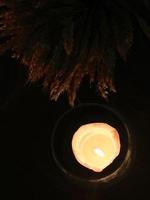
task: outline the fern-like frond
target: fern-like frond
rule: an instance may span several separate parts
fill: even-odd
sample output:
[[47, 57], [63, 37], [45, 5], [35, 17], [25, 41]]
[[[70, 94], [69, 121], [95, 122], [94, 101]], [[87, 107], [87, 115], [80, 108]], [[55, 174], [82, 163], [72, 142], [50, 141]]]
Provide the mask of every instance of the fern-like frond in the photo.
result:
[[[150, 28], [148, 22], [148, 14], [144, 19], [144, 13], [149, 13], [149, 1], [144, 0], [134, 8], [134, 3], [129, 0], [111, 0], [107, 1], [101, 0], [90, 1], [82, 0], [31, 0], [0, 0], [0, 55], [10, 49], [13, 57], [20, 60], [23, 64], [27, 66], [29, 76], [27, 81], [34, 82], [41, 80], [43, 87], [48, 90], [50, 99], [56, 101], [62, 93], [67, 92], [70, 104], [74, 106], [77, 91], [84, 77], [88, 75], [90, 82], [95, 82], [101, 94], [106, 99], [111, 91], [115, 92], [115, 88], [113, 83], [116, 60], [118, 53], [125, 61], [132, 45], [133, 39], [133, 30], [134, 26], [132, 20], [137, 20], [146, 36], [150, 39]], [[144, 11], [142, 12], [138, 10], [140, 4]]]

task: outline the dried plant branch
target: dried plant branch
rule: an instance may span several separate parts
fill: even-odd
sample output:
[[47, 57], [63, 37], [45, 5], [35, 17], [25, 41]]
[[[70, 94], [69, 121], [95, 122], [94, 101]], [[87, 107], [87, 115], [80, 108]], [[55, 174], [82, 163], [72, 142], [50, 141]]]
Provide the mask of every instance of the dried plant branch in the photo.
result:
[[[89, 82], [95, 81], [102, 97], [107, 98], [110, 92], [116, 92], [113, 80], [114, 70], [118, 53], [125, 61], [132, 45], [133, 39], [133, 26], [132, 19], [136, 18], [146, 36], [149, 38], [150, 34], [150, 27], [143, 15], [139, 16], [137, 9], [134, 9], [133, 2], [121, 0], [98, 1], [74, 0], [65, 0], [67, 1], [57, 0], [0, 0], [0, 55], [9, 49], [12, 51], [12, 56], [17, 58], [28, 67], [29, 74], [28, 79], [31, 82], [42, 80], [43, 88], [48, 90], [50, 99], [56, 101], [63, 92], [67, 91], [70, 104], [74, 105], [78, 89], [85, 75], [89, 75]], [[144, 0], [142, 4], [147, 13], [149, 9], [149, 2]]]

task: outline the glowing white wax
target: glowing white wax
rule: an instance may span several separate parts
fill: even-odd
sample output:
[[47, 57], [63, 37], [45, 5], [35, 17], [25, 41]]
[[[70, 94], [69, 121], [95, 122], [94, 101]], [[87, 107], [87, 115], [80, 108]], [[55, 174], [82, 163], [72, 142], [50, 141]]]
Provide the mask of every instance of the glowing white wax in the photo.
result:
[[90, 169], [96, 172], [100, 172], [114, 161], [115, 158], [119, 155], [120, 151], [120, 142], [119, 135], [116, 129], [109, 125], [105, 123], [89, 123], [91, 124], [82, 125], [75, 133], [72, 139], [72, 149], [75, 157], [78, 162], [85, 167]]

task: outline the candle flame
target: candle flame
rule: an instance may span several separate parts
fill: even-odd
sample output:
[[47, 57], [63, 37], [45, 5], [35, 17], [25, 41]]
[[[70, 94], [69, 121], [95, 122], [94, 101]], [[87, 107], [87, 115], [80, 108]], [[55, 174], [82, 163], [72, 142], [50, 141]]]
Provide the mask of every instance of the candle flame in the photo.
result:
[[105, 153], [99, 148], [95, 148], [94, 151], [94, 153], [100, 157], [104, 157], [105, 155]]

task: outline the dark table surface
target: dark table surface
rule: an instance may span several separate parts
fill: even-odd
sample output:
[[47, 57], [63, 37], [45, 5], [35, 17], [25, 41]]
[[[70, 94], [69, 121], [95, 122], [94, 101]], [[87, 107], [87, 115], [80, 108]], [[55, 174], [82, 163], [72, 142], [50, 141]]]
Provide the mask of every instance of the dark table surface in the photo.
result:
[[64, 187], [60, 186], [59, 182], [52, 177], [51, 167], [49, 163], [48, 148], [50, 135], [57, 120], [62, 114], [70, 108], [66, 95], [61, 96], [57, 102], [49, 102], [47, 93], [42, 91], [39, 83], [32, 85], [25, 85], [26, 71], [24, 67], [19, 64], [16, 60], [11, 59], [8, 52], [0, 58], [0, 86], [1, 90], [0, 99], [0, 114], [1, 129], [6, 138], [6, 146], [12, 154], [12, 159], [15, 164], [16, 170], [16, 182], [16, 191], [18, 199], [28, 199], [37, 200], [58, 199], [62, 198], [67, 199], [88, 199], [92, 200], [97, 199], [137, 199], [141, 198], [146, 199], [149, 194], [150, 162], [150, 132], [149, 128], [150, 120], [150, 88], [149, 84], [150, 76], [149, 70], [150, 66], [150, 43], [140, 32], [130, 53], [127, 63], [123, 63], [122, 61], [118, 61], [116, 69], [115, 77], [118, 94], [111, 94], [109, 101], [106, 102], [98, 96], [98, 91], [94, 87], [90, 88], [86, 80], [82, 83], [76, 103], [76, 105], [83, 103], [105, 103], [119, 111], [127, 120], [132, 128], [136, 142], [136, 158], [133, 167], [128, 175], [118, 184], [103, 191], [99, 188], [94, 191], [78, 189], [72, 188], [67, 190], [64, 183]]

